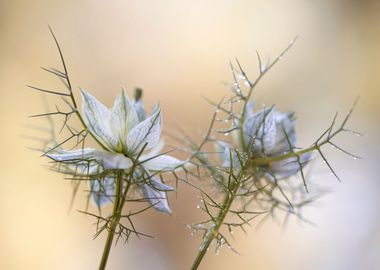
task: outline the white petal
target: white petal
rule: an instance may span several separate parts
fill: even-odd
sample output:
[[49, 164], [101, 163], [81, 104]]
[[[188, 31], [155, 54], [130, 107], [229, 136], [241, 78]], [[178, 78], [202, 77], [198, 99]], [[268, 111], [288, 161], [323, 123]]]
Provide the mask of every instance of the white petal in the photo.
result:
[[103, 169], [98, 163], [94, 162], [95, 163], [83, 162], [78, 162], [80, 163], [67, 164], [63, 164], [58, 168], [58, 172], [70, 175], [82, 177], [89, 177], [96, 176], [102, 173]]
[[165, 143], [164, 144], [164, 140], [160, 140], [158, 144], [145, 155], [142, 155], [140, 159], [142, 160], [159, 155], [162, 151], [164, 147]]
[[134, 108], [128, 98], [125, 93], [123, 89], [116, 99], [112, 110], [110, 122], [110, 126], [114, 134], [118, 134], [120, 139], [124, 140], [125, 137], [128, 131], [138, 124], [138, 117], [136, 112]]
[[51, 153], [47, 153], [46, 156], [58, 162], [72, 162], [90, 160], [94, 158], [94, 154], [97, 150], [96, 149], [88, 148], [82, 148], [84, 149], [80, 149], [68, 151], [60, 149], [55, 150], [55, 152]]
[[150, 149], [155, 147], [159, 143], [161, 130], [161, 117], [160, 110], [159, 110], [145, 120], [141, 122], [130, 131], [127, 136], [126, 145], [128, 150], [134, 153], [138, 153], [146, 143], [147, 145], [145, 149]]
[[147, 184], [144, 184], [142, 187], [143, 192], [145, 199], [146, 199], [152, 204], [155, 209], [162, 212], [171, 214], [171, 210], [169, 206], [166, 192], [162, 191], [159, 191], [153, 188]]
[[86, 161], [95, 161], [105, 169], [127, 169], [131, 167], [132, 163], [130, 159], [126, 157], [122, 154], [103, 151], [98, 150], [90, 148], [80, 149], [71, 151], [59, 150], [55, 153], [49, 153], [45, 155], [49, 157], [58, 162], [62, 162], [68, 164], [74, 165], [78, 164], [83, 166]]
[[143, 155], [141, 158], [141, 162], [145, 168], [146, 167], [148, 170], [157, 171], [170, 171], [175, 169], [184, 164], [184, 162], [173, 157], [168, 155], [161, 155], [157, 156], [148, 158], [144, 163], [144, 159]]
[[111, 112], [100, 102], [96, 98], [90, 94], [81, 89], [82, 96], [83, 102], [83, 118], [90, 132], [102, 143], [109, 149], [114, 150], [119, 142], [118, 137], [114, 135], [110, 127]]
[[132, 164], [131, 160], [122, 154], [109, 152], [105, 151], [98, 151], [93, 155], [95, 155], [95, 159], [102, 165], [104, 169], [126, 169], [131, 168]]

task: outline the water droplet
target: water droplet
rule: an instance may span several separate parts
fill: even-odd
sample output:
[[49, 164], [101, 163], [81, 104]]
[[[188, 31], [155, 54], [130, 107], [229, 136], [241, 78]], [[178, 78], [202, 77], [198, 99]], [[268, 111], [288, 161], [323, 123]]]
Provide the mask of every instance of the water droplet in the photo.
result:
[[224, 135], [227, 136], [230, 134], [227, 132], [225, 132]]

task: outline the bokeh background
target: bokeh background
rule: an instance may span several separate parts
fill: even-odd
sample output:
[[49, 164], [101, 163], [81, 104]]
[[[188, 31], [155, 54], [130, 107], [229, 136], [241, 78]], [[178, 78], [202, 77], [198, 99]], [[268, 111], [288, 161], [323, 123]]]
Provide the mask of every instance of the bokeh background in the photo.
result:
[[[232, 81], [227, 61], [238, 57], [252, 78], [257, 73], [255, 50], [260, 51], [264, 58], [275, 57], [297, 34], [300, 38], [289, 54], [269, 73], [256, 90], [255, 97], [259, 104], [276, 104], [281, 110], [297, 110], [300, 146], [307, 146], [326, 128], [335, 112], [346, 113], [356, 96], [362, 97], [348, 126], [365, 133], [365, 137], [340, 136], [341, 144], [364, 158], [356, 161], [331, 149], [328, 155], [344, 183], [337, 182], [324, 166], [318, 167], [312, 176], [314, 182], [329, 188], [331, 192], [305, 211], [305, 216], [315, 223], [316, 227], [292, 220], [285, 229], [280, 222], [270, 221], [258, 228], [253, 224], [246, 235], [237, 231], [232, 242], [242, 256], [223, 249], [218, 257], [210, 251], [200, 269], [322, 269], [327, 270], [380, 269], [380, 185], [378, 177], [380, 149], [380, 2], [375, 0], [332, 0], [310, 1], [297, 0], [235, 1], [222, 0], [140, 1], [136, 0], [82, 1], [0, 0], [0, 7], [0, 165], [0, 269], [96, 269], [102, 252], [104, 237], [92, 240], [95, 230], [92, 219], [76, 212], [84, 207], [84, 199], [80, 195], [72, 211], [68, 211], [72, 186], [59, 175], [45, 169], [47, 161], [26, 148], [34, 144], [22, 135], [39, 135], [27, 125], [41, 123], [27, 116], [44, 111], [41, 95], [26, 88], [26, 84], [51, 87], [60, 86], [39, 66], [58, 66], [60, 62], [47, 26], [52, 25], [62, 45], [75, 88], [81, 85], [110, 106], [121, 86], [126, 86], [130, 94], [136, 85], [145, 89], [145, 105], [150, 106], [158, 99], [162, 104], [166, 130], [175, 131], [176, 123], [180, 122], [195, 137], [207, 127], [212, 108], [202, 100], [201, 95], [217, 100], [227, 93], [222, 81]], [[134, 239], [127, 245], [119, 244], [112, 251], [108, 269], [188, 269], [201, 241], [199, 236], [191, 237], [184, 224], [198, 220], [203, 216], [197, 208], [197, 193], [181, 184], [177, 198], [173, 193], [170, 198], [174, 216], [170, 217], [152, 211], [138, 218], [139, 229], [157, 236], [158, 240]]]

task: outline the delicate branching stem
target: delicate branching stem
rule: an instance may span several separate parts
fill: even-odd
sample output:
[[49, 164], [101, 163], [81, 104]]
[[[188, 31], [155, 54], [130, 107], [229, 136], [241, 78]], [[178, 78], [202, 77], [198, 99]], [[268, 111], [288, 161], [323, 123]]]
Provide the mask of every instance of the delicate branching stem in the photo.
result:
[[[248, 94], [243, 98], [244, 102], [242, 110], [242, 114], [240, 120], [240, 125], [242, 128], [245, 117], [245, 116], [248, 103], [252, 95], [253, 91], [257, 85], [268, 71], [279, 61], [282, 59], [287, 52], [291, 49], [298, 37], [296, 36], [290, 43], [280, 54], [268, 67], [263, 67], [262, 64], [260, 56], [258, 52], [257, 53], [259, 65], [259, 74], [257, 78], [256, 78], [254, 82], [249, 81], [246, 76], [239, 62], [238, 63], [240, 70], [244, 76], [247, 80], [249, 85], [249, 90]], [[240, 144], [241, 142], [241, 146], [244, 150], [245, 145], [244, 138], [244, 136], [242, 129], [239, 134]]]
[[124, 193], [122, 188], [123, 184], [123, 171], [118, 171], [116, 177], [116, 182], [115, 199], [113, 207], [112, 215], [108, 231], [107, 239], [105, 245], [103, 252], [102, 258], [100, 263], [99, 270], [105, 270], [107, 262], [111, 249], [116, 229], [116, 228], [119, 223], [121, 216], [122, 211], [125, 201], [128, 190], [130, 185], [129, 181]]
[[196, 270], [199, 266], [209, 248], [210, 245], [214, 239], [218, 236], [220, 228], [224, 223], [225, 218], [230, 211], [231, 206], [236, 196], [240, 183], [239, 181], [232, 181], [230, 186], [230, 190], [226, 194], [221, 208], [218, 213], [216, 220], [213, 227], [212, 227], [210, 232], [206, 232], [203, 242], [200, 248], [197, 256], [192, 265], [191, 270]]
[[[64, 73], [60, 73], [59, 75], [64, 79], [66, 83], [67, 89], [70, 92], [67, 94], [61, 94], [59, 95], [71, 97], [70, 98], [72, 104], [71, 104], [73, 111], [77, 116], [79, 120], [86, 131], [88, 129], [86, 124], [83, 118], [78, 109], [77, 104], [75, 97], [73, 93], [73, 89], [68, 72], [65, 60], [59, 43], [51, 27], [49, 25], [49, 29], [52, 35], [59, 53], [61, 61], [62, 64], [64, 69]], [[103, 149], [107, 149], [104, 145], [97, 137], [90, 133], [90, 134], [93, 138]], [[46, 90], [33, 87], [32, 88], [37, 90], [54, 94], [58, 93]]]

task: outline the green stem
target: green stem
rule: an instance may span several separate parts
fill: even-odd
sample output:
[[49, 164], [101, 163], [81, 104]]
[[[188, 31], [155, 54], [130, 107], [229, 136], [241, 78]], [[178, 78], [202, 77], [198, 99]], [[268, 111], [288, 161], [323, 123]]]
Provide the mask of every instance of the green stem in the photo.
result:
[[230, 191], [227, 193], [222, 205], [223, 205], [218, 214], [216, 219], [214, 228], [209, 232], [206, 232], [206, 234], [197, 256], [192, 265], [191, 270], [196, 270], [199, 266], [209, 248], [210, 245], [214, 239], [218, 236], [220, 227], [222, 226], [226, 217], [235, 198], [236, 193], [239, 187], [239, 182], [232, 182], [231, 193]]
[[116, 228], [119, 223], [121, 215], [122, 210], [125, 203], [127, 193], [130, 186], [130, 181], [124, 191], [122, 191], [123, 179], [123, 171], [117, 171], [116, 181], [115, 200], [112, 213], [111, 220], [105, 245], [99, 268], [99, 270], [105, 270], [107, 262], [111, 249], [116, 229]]

